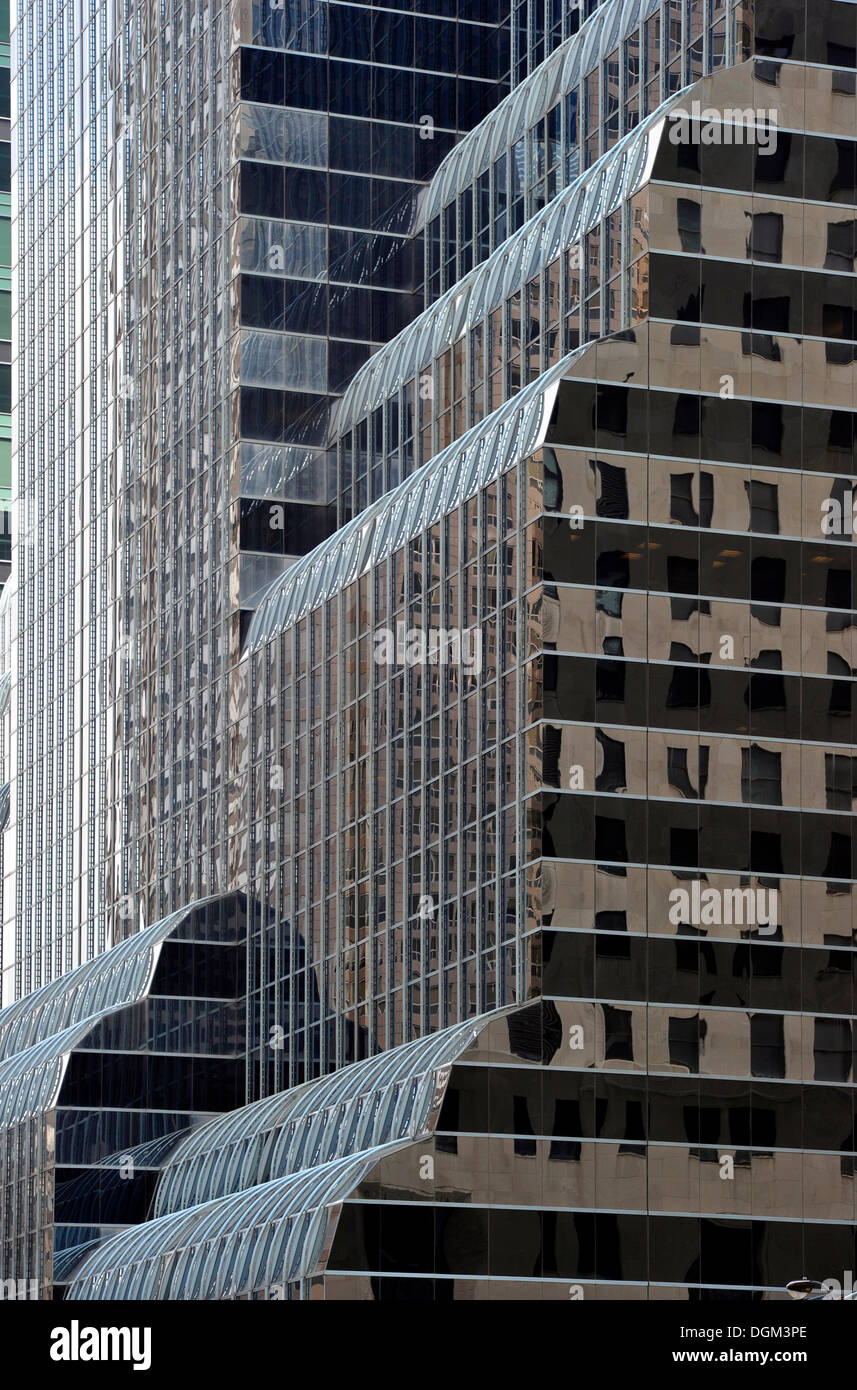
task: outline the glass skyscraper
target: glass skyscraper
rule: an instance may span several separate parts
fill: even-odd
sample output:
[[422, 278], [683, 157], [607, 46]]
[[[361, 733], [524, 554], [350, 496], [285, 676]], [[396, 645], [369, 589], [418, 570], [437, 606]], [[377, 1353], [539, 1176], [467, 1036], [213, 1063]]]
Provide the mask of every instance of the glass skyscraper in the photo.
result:
[[9, 38], [9, 7], [8, 2], [0, 7], [0, 465], [0, 580], [4, 585], [8, 578], [11, 549], [11, 311], [11, 171], [10, 142], [11, 126]]
[[[314, 1298], [379, 1300], [784, 1298], [789, 1280], [841, 1278], [857, 1257], [855, 781], [853, 495], [857, 409], [857, 6], [849, 0], [610, 0], [586, 6], [486, 3], [478, 14], [322, 4], [150, 17], [151, 32], [104, 17], [105, 71], [123, 95], [117, 135], [78, 177], [117, 234], [89, 264], [116, 293], [116, 379], [63, 375], [59, 336], [31, 326], [18, 331], [21, 420], [34, 389], [24, 365], [52, 344], [85, 440], [100, 439], [81, 392], [116, 420], [110, 449], [81, 476], [105, 511], [75, 513], [77, 445], [58, 469], [44, 404], [19, 439], [19, 492], [33, 476], [35, 543], [19, 544], [11, 690], [18, 947], [6, 964], [19, 999], [0, 1013], [2, 1276], [74, 1298]], [[51, 660], [104, 634], [104, 667], [81, 666], [80, 697], [50, 688]], [[72, 575], [44, 545], [46, 495], [65, 478]], [[24, 20], [19, 124], [45, 52]], [[25, 228], [46, 216], [39, 180], [19, 192]], [[17, 155], [53, 187], [65, 187], [24, 141]], [[110, 303], [94, 286], [87, 313], [106, 330]], [[61, 273], [43, 266], [35, 301], [47, 304]], [[67, 749], [88, 780], [52, 779]]]
[[22, 7], [16, 32], [19, 370], [17, 447], [19, 503], [17, 669], [33, 696], [16, 708], [15, 886], [8, 903], [3, 968], [14, 993], [37, 987], [128, 933], [201, 895], [227, 891], [242, 878], [233, 757], [240, 639], [262, 588], [335, 527], [335, 490], [324, 447], [328, 404], [370, 352], [421, 309], [419, 239], [409, 238], [420, 188], [458, 136], [486, 115], [508, 89], [508, 14], [501, 4], [420, 15], [324, 0], [149, 8], [132, 18], [117, 4], [49, 6]]

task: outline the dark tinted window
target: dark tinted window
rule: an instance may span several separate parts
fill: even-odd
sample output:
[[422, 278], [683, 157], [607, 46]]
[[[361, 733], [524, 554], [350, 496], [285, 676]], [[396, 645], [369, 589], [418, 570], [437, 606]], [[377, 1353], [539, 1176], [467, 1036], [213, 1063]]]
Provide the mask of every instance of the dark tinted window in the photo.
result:
[[283, 54], [260, 48], [241, 47], [241, 95], [243, 100], [260, 103], [276, 105], [283, 105], [286, 99], [285, 58]]
[[247, 214], [282, 219], [285, 209], [285, 195], [286, 173], [284, 169], [275, 165], [241, 160], [240, 171], [240, 191], [241, 211]]
[[241, 321], [243, 326], [280, 330], [284, 329], [285, 297], [285, 286], [282, 281], [269, 277], [241, 275]]

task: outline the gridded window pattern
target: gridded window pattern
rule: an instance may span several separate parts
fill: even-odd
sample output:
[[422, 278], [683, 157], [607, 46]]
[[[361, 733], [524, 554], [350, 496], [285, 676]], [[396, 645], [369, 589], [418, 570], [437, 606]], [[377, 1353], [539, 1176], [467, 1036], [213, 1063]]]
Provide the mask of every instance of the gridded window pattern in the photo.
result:
[[[3, 941], [4, 997], [28, 991], [182, 904], [235, 882], [241, 868], [230, 808], [230, 716], [244, 610], [286, 562], [283, 553], [253, 552], [233, 583], [242, 540], [258, 539], [230, 480], [242, 436], [284, 466], [278, 494], [293, 512], [289, 555], [329, 533], [334, 519], [285, 493], [295, 456], [276, 452], [315, 406], [339, 391], [369, 351], [412, 317], [420, 291], [400, 196], [430, 176], [455, 137], [492, 109], [509, 84], [507, 5], [486, 4], [459, 18], [398, 13], [366, 4], [166, 5], [117, 22], [104, 0], [78, 5], [24, 6], [15, 37], [19, 175], [20, 343], [18, 425], [21, 508], [16, 673], [31, 693], [16, 714], [16, 786], [11, 799], [18, 865]], [[323, 420], [302, 461], [327, 493]], [[252, 270], [245, 288], [234, 271], [232, 227]], [[230, 348], [246, 307], [250, 334]], [[287, 336], [279, 311], [297, 325]]]
[[564, 41], [578, 32], [581, 26], [605, 0], [580, 0], [572, 5], [559, 0], [513, 0], [512, 17], [512, 37], [513, 49], [512, 60], [513, 86], [521, 83], [531, 73]]
[[[28, 1297], [51, 1297], [52, 1287], [62, 1286], [83, 1253], [113, 1228], [146, 1220], [160, 1168], [177, 1142], [204, 1117], [235, 1108], [244, 1098], [244, 1013], [247, 905], [238, 896], [199, 905], [149, 928], [138, 943], [122, 942], [74, 972], [65, 991], [50, 985], [0, 1016], [9, 1025], [5, 1041], [20, 1048], [0, 1064], [0, 1279], [22, 1281]], [[33, 1023], [39, 1042], [30, 1044]]]
[[[824, 5], [824, 25], [784, 30], [781, 4], [756, 5], [758, 58], [710, 90], [776, 93], [813, 109], [810, 130], [783, 120], [776, 157], [662, 141], [644, 197], [621, 160], [645, 128], [648, 67], [638, 68], [640, 129], [621, 134], [627, 72], [612, 42], [624, 5], [592, 17], [610, 40], [580, 83], [581, 159], [602, 159], [575, 266], [550, 267], [573, 247], [517, 238], [508, 291], [465, 325], [474, 279], [429, 327], [433, 418], [420, 459], [439, 455], [280, 578], [259, 605], [231, 683], [221, 678], [240, 643], [237, 622], [217, 657], [195, 645], [200, 610], [170, 600], [228, 576], [227, 512], [213, 495], [201, 559], [181, 525], [200, 499], [172, 492], [197, 480], [194, 451], [146, 472], [122, 522], [135, 565], [134, 699], [118, 702], [149, 779], [143, 813], [158, 839], [145, 866], [164, 898], [185, 890], [182, 830], [203, 805], [215, 819], [197, 830], [224, 850], [206, 868], [239, 879], [248, 896], [249, 950], [231, 966], [207, 964], [182, 940], [147, 998], [95, 1021], [90, 1037], [49, 1038], [18, 1062], [25, 1077], [73, 1052], [62, 1086], [72, 1135], [23, 1121], [4, 1135], [9, 1269], [47, 1280], [52, 1247], [72, 1278], [70, 1250], [94, 1237], [82, 1221], [87, 1184], [61, 1175], [51, 1150], [87, 1153], [96, 1089], [111, 1137], [131, 1135], [133, 1100], [174, 1116], [234, 1107], [239, 1089], [259, 1098], [514, 1004], [484, 1068], [477, 1050], [455, 1069], [435, 1136], [444, 1181], [469, 1201], [394, 1201], [392, 1242], [380, 1241], [378, 1190], [408, 1192], [407, 1149], [387, 1154], [374, 1174], [356, 1144], [370, 1116], [355, 1102], [340, 1152], [339, 1114], [312, 1113], [312, 1141], [331, 1161], [163, 1218], [164, 1225], [117, 1239], [112, 1252], [137, 1251], [122, 1278], [126, 1295], [220, 1296], [232, 1288], [266, 1297], [278, 1276], [293, 1290], [319, 1273], [302, 1257], [330, 1234], [329, 1210], [345, 1203], [327, 1274], [381, 1297], [384, 1277], [566, 1281], [771, 1291], [801, 1271], [853, 1269], [857, 951], [854, 945], [857, 574], [851, 537], [821, 532], [825, 503], [843, 506], [855, 468], [853, 234], [857, 205], [852, 83], [854, 5]], [[162, 364], [138, 274], [128, 280], [138, 409], [170, 440], [196, 420], [186, 378], [207, 356]], [[657, 7], [658, 102], [703, 72], [714, 22], [748, 55], [744, 15], [672, 1]], [[421, 345], [405, 364], [382, 359], [352, 393], [378, 391], [349, 425], [375, 464], [402, 435], [407, 384], [417, 407]], [[558, 125], [527, 138], [513, 178], [526, 208], [528, 169], [549, 180]], [[180, 699], [196, 656], [218, 672], [184, 725]], [[166, 1153], [174, 1129], [155, 1123], [143, 1133], [145, 1182]], [[170, 423], [154, 406], [155, 364], [171, 376]], [[34, 553], [20, 610], [29, 621], [43, 583]], [[67, 1205], [69, 1231], [55, 1241], [41, 1202]], [[550, 326], [572, 315], [581, 338], [554, 351]], [[195, 729], [213, 730], [224, 747], [220, 763], [201, 757]], [[36, 475], [43, 489], [76, 460], [72, 449]], [[246, 994], [248, 1077], [234, 1003]], [[106, 1292], [109, 1270], [96, 1258], [89, 1292]], [[614, 332], [608, 290], [616, 279], [622, 310]], [[503, 370], [501, 405], [488, 395], [494, 365]], [[137, 199], [150, 192], [144, 169], [132, 161]], [[49, 818], [33, 817], [31, 860]], [[580, 277], [575, 305], [563, 297], [571, 270]], [[276, 468], [277, 456], [253, 454], [252, 469]], [[164, 1233], [182, 1257], [148, 1247]], [[182, 768], [198, 778], [185, 804]], [[535, 44], [544, 15], [527, 11]]]
[[[288, 472], [292, 461], [301, 457], [301, 470], [319, 483], [329, 482], [324, 445], [330, 404], [372, 352], [412, 320], [422, 307], [422, 236], [414, 233], [420, 195], [443, 157], [509, 90], [508, 0], [486, 0], [460, 9], [438, 4], [411, 14], [403, 7], [322, 0], [291, 0], [274, 13], [267, 4], [237, 7], [242, 48], [236, 56], [241, 103], [234, 113], [234, 148], [240, 159], [238, 198], [242, 219], [233, 229], [242, 268], [240, 284], [240, 435], [260, 447], [277, 443]], [[293, 556], [305, 553], [336, 527], [336, 474], [314, 511], [289, 495], [285, 476], [277, 489], [287, 511], [286, 527], [240, 527], [239, 604], [246, 615]]]
[[[787, 66], [772, 97], [761, 62], [742, 68], [742, 87], [749, 101], [773, 100], [778, 122], [777, 150], [724, 143], [673, 143], [659, 117], [644, 124], [415, 322], [359, 372], [334, 413], [334, 434], [338, 436], [342, 503], [358, 511], [384, 486], [389, 486], [572, 350], [640, 322], [646, 316], [672, 322], [671, 342], [698, 343], [701, 323], [740, 329], [740, 337], [722, 335], [724, 357], [733, 352], [747, 369], [752, 360], [800, 356], [800, 339], [816, 370], [829, 365], [847, 368], [854, 359], [857, 325], [853, 300], [857, 190], [856, 143], [842, 136], [852, 128], [856, 109], [822, 111], [812, 122], [819, 131], [841, 127], [843, 135], [816, 134], [802, 130], [803, 68]], [[778, 434], [784, 405], [754, 406], [753, 445], [779, 454], [789, 437]], [[776, 514], [764, 484], [753, 485], [757, 529], [776, 528]], [[825, 230], [819, 246], [808, 230], [817, 219]]]
[[[427, 303], [431, 303], [477, 262], [484, 259], [568, 183], [685, 86], [747, 57], [751, 6], [726, 0], [620, 0], [588, 11], [595, 16], [511, 93], [489, 120], [480, 124], [446, 159], [433, 180], [424, 209]], [[526, 3], [516, 11], [520, 18], [527, 10]], [[853, 22], [853, 6], [835, 5], [849, 10]]]
[[[12, 260], [11, 215], [11, 147], [9, 139], [11, 124], [9, 33], [9, 4], [7, 0], [0, 7], [0, 585], [4, 585], [9, 578], [11, 547], [11, 365], [12, 355], [11, 334], [11, 264]], [[0, 877], [4, 869], [0, 855]], [[0, 770], [0, 780], [5, 781], [5, 774]]]
[[[4, 934], [6, 991], [23, 994], [160, 916], [160, 902], [176, 906], [198, 897], [197, 885], [226, 881], [226, 832], [218, 801], [226, 782], [223, 719], [230, 638], [221, 599], [225, 586], [224, 473], [229, 416], [226, 364], [228, 244], [221, 231], [227, 221], [229, 18], [214, 4], [192, 14], [178, 5], [113, 31], [107, 5], [93, 3], [84, 11], [73, 5], [23, 8], [15, 35], [19, 170], [18, 461], [22, 526], [17, 542], [18, 599], [15, 669], [22, 694], [16, 733], [16, 785], [12, 803], [16, 832], [15, 936]], [[164, 366], [163, 343], [182, 344]], [[207, 173], [188, 180], [185, 162]]]
[[278, 7], [245, 4], [234, 7], [242, 46], [233, 57], [235, 83], [242, 99], [233, 112], [234, 154], [241, 159], [233, 174], [240, 221], [233, 222], [232, 239], [242, 272], [232, 287], [233, 322], [241, 324], [240, 361], [233, 358], [242, 449], [265, 455], [266, 496], [243, 490], [229, 523], [237, 527], [239, 628], [242, 632], [266, 589], [290, 564], [336, 530], [336, 471], [329, 469], [325, 446], [330, 406], [371, 353], [410, 323], [422, 307], [422, 236], [414, 233], [418, 203], [426, 182], [458, 138], [492, 110], [509, 89], [508, 0], [485, 0], [463, 7], [403, 7], [322, 0], [291, 0]]
[[105, 946], [110, 939], [106, 864], [120, 815], [119, 778], [107, 763], [117, 705], [109, 637], [118, 625], [115, 572], [119, 519], [111, 469], [121, 467], [116, 345], [120, 340], [125, 277], [120, 257], [108, 273], [103, 248], [117, 242], [116, 209], [123, 179], [105, 155], [118, 110], [103, 58], [110, 46], [108, 7], [94, 0], [88, 4], [23, 5], [15, 15], [13, 101], [16, 117], [17, 382], [15, 408], [19, 526], [16, 535], [16, 628], [12, 659], [17, 685], [13, 755], [16, 781], [11, 803], [16, 862], [14, 894], [7, 882], [3, 944], [4, 998], [13, 997], [42, 984]]
[[[692, 1010], [651, 1011], [649, 1031], [657, 1030], [664, 1071], [640, 1075], [646, 1026], [637, 1011], [601, 1005], [587, 1021], [613, 1054], [598, 1075], [567, 1044], [583, 1014], [571, 1000], [548, 998], [490, 1024], [452, 1068], [433, 1141], [384, 1155], [345, 1201], [326, 1267], [317, 1273], [315, 1297], [354, 1300], [568, 1300], [571, 1281], [584, 1301], [659, 1298], [781, 1298], [794, 1268], [847, 1270], [855, 1248], [853, 1116], [847, 1089], [819, 1080], [806, 1085], [778, 1078], [766, 1063], [790, 1037], [792, 1020], [755, 1014], [754, 1080], [688, 1073], [711, 1024]], [[593, 937], [569, 931], [544, 942], [553, 961], [560, 945], [569, 986], [582, 962], [592, 959]], [[604, 936], [595, 940], [596, 959], [612, 984], [633, 974], [636, 967]], [[840, 1055], [845, 1033], [817, 1018], [814, 1033], [819, 1057], [827, 1041]], [[664, 969], [685, 978], [684, 943], [665, 942]], [[793, 1180], [803, 1195], [784, 1217], [783, 1186]], [[420, 1177], [419, 1152], [434, 1156], [433, 1179]], [[757, 948], [756, 960], [767, 951], [776, 975], [777, 947]], [[732, 1159], [732, 1179], [722, 1179], [726, 1155]]]
[[[527, 626], [518, 599], [535, 558], [520, 546], [527, 495], [527, 470], [521, 462], [414, 534], [355, 582], [341, 583], [327, 599], [256, 644], [248, 657], [250, 854], [255, 890], [282, 927], [275, 948], [253, 952], [252, 1009], [258, 1020], [251, 1065], [260, 1095], [517, 999], [526, 982], [526, 892], [516, 867], [524, 861], [516, 804], [526, 772], [518, 731], [525, 694], [522, 678]], [[413, 635], [436, 633], [460, 643], [447, 659], [411, 660]]]
[[[787, 1013], [722, 1011], [738, 1044], [747, 1040], [750, 1077], [699, 1074], [699, 1060], [718, 1025], [716, 1010], [586, 1004], [579, 996], [591, 986], [594, 964], [618, 1000], [634, 995], [647, 945], [654, 953], [654, 978], [688, 989], [700, 960], [724, 949], [722, 979], [748, 989], [751, 976], [774, 987], [782, 973], [800, 976], [800, 959], [782, 969], [783, 951], [775, 945], [730, 947], [735, 964], [726, 966], [724, 944], [635, 938], [624, 953], [616, 935], [545, 931], [546, 997], [504, 1014], [474, 1019], [469, 1047], [461, 1028], [301, 1089], [294, 1100], [309, 1122], [289, 1136], [287, 1098], [277, 1098], [201, 1128], [167, 1161], [166, 1178], [195, 1147], [204, 1200], [117, 1235], [77, 1259], [70, 1298], [315, 1298], [363, 1300], [568, 1299], [569, 1280], [580, 1284], [583, 1298], [724, 1297], [780, 1298], [794, 1268], [848, 1270], [855, 1248], [853, 1113], [841, 1068], [851, 1049], [851, 1025], [841, 1019], [810, 1019], [806, 1050], [817, 1070], [809, 1083], [791, 1080], [780, 1060], [795, 1051], [797, 1019]], [[385, 1091], [356, 1097], [372, 1074], [402, 1081], [394, 1119], [410, 1132], [379, 1148], [363, 1141], [376, 1116], [394, 1114]], [[352, 1152], [331, 1160], [319, 1133], [344, 1135], [351, 1128]], [[444, 1074], [425, 1073], [420, 1066], [425, 1049], [448, 1049]], [[592, 1030], [593, 1052], [577, 1057], [568, 1042], [582, 1030]], [[782, 1189], [796, 1187], [800, 1201], [786, 1209]], [[207, 1142], [229, 1134], [234, 1141], [221, 1153]], [[240, 1138], [241, 1114], [250, 1122], [251, 1137]], [[258, 1144], [257, 1114], [269, 1141]]]
[[[656, 133], [650, 123], [551, 205], [380, 353], [356, 377], [333, 416], [332, 433], [338, 440], [341, 517], [345, 519], [395, 484], [581, 345], [630, 325], [647, 312], [646, 276], [638, 263], [626, 274], [624, 268], [644, 250], [648, 210], [643, 183], [656, 150]], [[370, 400], [380, 402], [361, 420]]]

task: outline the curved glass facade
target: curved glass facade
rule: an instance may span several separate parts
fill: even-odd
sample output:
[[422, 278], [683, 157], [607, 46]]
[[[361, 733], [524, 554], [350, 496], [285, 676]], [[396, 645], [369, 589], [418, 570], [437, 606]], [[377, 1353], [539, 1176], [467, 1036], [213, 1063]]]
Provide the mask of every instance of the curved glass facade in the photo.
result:
[[153, 1216], [159, 1216], [339, 1158], [417, 1135], [430, 1127], [430, 1116], [442, 1088], [439, 1072], [462, 1052], [486, 1022], [474, 1020], [346, 1068], [316, 1082], [274, 1096], [215, 1121], [190, 1135], [168, 1161], [156, 1193]]
[[328, 599], [366, 573], [414, 537], [433, 520], [437, 520], [450, 505], [498, 477], [515, 453], [536, 447], [552, 403], [552, 388], [561, 377], [564, 364], [499, 409], [482, 430], [475, 428], [440, 454], [423, 473], [409, 479], [340, 531], [271, 586], [254, 615], [248, 634], [247, 650], [252, 652], [257, 646], [284, 631], [319, 602]]
[[0, 1011], [0, 1057], [9, 1058], [34, 1044], [36, 1039], [58, 1034], [72, 1025], [94, 1019], [105, 1010], [125, 1006], [143, 997], [151, 981], [161, 943], [196, 910], [206, 905], [202, 902], [191, 904], [106, 951], [101, 955]]
[[341, 1159], [153, 1221], [114, 1238], [88, 1257], [74, 1275], [67, 1294], [70, 1299], [152, 1299], [191, 1300], [288, 1296], [287, 1286], [314, 1274], [321, 1265], [341, 1201], [367, 1173], [380, 1154], [371, 1152]]
[[464, 138], [445, 159], [430, 183], [421, 211], [425, 221], [429, 221], [500, 156], [506, 153], [569, 92], [578, 87], [583, 74], [597, 68], [601, 59], [644, 20], [659, 11], [662, 0], [611, 0], [609, 10], [601, 9], [593, 19], [538, 66], [496, 109], [492, 114]]
[[[335, 485], [324, 450], [328, 408], [364, 360], [422, 310], [421, 241], [413, 235], [415, 202], [442, 158], [510, 90], [509, 0], [489, 0], [446, 14], [326, 0], [273, 6], [213, 0], [201, 12], [144, 5], [137, 18], [94, 0], [80, 11], [61, 3], [47, 36], [37, 6], [21, 6], [15, 32], [21, 394], [18, 404], [21, 529], [18, 544], [16, 671], [35, 696], [17, 712], [15, 766], [23, 793], [12, 798], [18, 876], [3, 938], [4, 1000], [34, 989], [106, 948], [127, 921], [156, 921], [189, 901], [238, 888], [242, 872], [223, 790], [234, 782], [234, 719], [242, 638], [260, 595], [277, 576], [336, 529]], [[74, 205], [81, 197], [93, 211], [78, 257]], [[44, 589], [44, 556], [62, 557]], [[71, 94], [86, 88], [92, 98], [79, 108]], [[81, 360], [96, 366], [80, 384]], [[43, 76], [48, 41], [51, 81]]]
[[[852, 487], [857, 461], [857, 3], [835, 0], [588, 5], [578, 36], [544, 0], [456, 18], [296, 0], [268, 28], [250, 4], [216, 25], [175, 63], [231, 76], [230, 105], [211, 115], [215, 167], [231, 170], [229, 277], [206, 282], [195, 350], [154, 381], [155, 341], [174, 341], [185, 311], [153, 295], [131, 319], [136, 387], [126, 463], [135, 475], [120, 600], [140, 620], [131, 685], [116, 686], [127, 791], [143, 768], [147, 787], [116, 843], [98, 847], [147, 900], [172, 908], [195, 882], [241, 889], [197, 903], [0, 1014], [6, 1124], [0, 1127], [0, 1242], [4, 1274], [74, 1298], [639, 1299], [780, 1299], [792, 1278], [842, 1278], [857, 1258], [857, 840], [857, 584]], [[411, 230], [418, 137], [409, 105], [407, 168], [373, 127], [396, 124], [395, 101], [449, 102], [447, 132], [478, 124], [466, 92], [507, 80], [521, 90], [450, 159], [429, 199], [429, 299], [461, 277], [419, 320], [387, 318]], [[311, 401], [345, 393], [334, 416], [344, 527], [330, 538], [264, 511], [268, 496], [315, 508], [333, 478]], [[96, 927], [90, 914], [43, 936], [39, 914], [21, 969], [60, 968]], [[184, 278], [212, 251], [176, 191], [166, 222], [189, 236], [167, 267]], [[331, 388], [331, 343], [387, 340], [375, 359]], [[233, 393], [209, 408], [188, 375], [221, 353]], [[390, 61], [420, 34], [438, 43], [436, 67]], [[334, 296], [334, 248], [363, 265]], [[481, 69], [511, 37], [511, 74]], [[36, 602], [39, 580], [30, 556], [21, 616]], [[210, 333], [222, 288], [230, 341]], [[50, 747], [42, 744], [36, 787], [52, 784]], [[198, 125], [182, 134], [181, 153], [205, 140]], [[397, 246], [366, 269], [384, 237]]]
[[84, 1252], [117, 1230], [146, 1218], [160, 1170], [175, 1145], [195, 1125], [224, 1110], [232, 1110], [243, 1098], [243, 1015], [246, 911], [242, 898], [228, 898], [191, 905], [5, 1011], [5, 1057], [0, 1063], [0, 1278], [33, 1281], [41, 1297], [63, 1286]]
[[[436, 1210], [432, 1218], [405, 1210], [424, 1189], [411, 1150], [389, 1156], [344, 1206], [322, 1287], [331, 1297], [337, 1279], [361, 1297], [490, 1297], [493, 1279], [531, 1298], [533, 1273], [553, 1290], [580, 1283], [584, 1297], [715, 1297], [717, 1288], [777, 1298], [792, 1267], [818, 1269], [828, 1247], [846, 1270], [855, 1239], [853, 819], [853, 584], [849, 537], [821, 530], [855, 463], [853, 285], [857, 166], [847, 74], [812, 67], [761, 60], [690, 89], [702, 108], [775, 111], [776, 148], [660, 136], [623, 264], [646, 289], [647, 315], [631, 329], [594, 342], [557, 368], [545, 425], [486, 487], [428, 515], [418, 541], [361, 562], [300, 615], [296, 582], [285, 627], [260, 621], [249, 659], [251, 856], [275, 910], [296, 927], [318, 986], [319, 1017], [290, 1030], [282, 1054], [257, 1049], [259, 1084], [273, 1088], [347, 1059], [349, 1048], [391, 1047], [452, 1021], [455, 1011], [513, 1004], [514, 1047], [502, 1080], [493, 1054], [471, 1105], [466, 1074], [435, 1143]], [[402, 1185], [400, 1246], [379, 1239], [378, 1193]], [[340, 765], [345, 800], [313, 817], [313, 791]], [[482, 638], [453, 656], [417, 637], [468, 629]], [[274, 970], [253, 983], [273, 1024], [280, 985]], [[820, 1195], [800, 1204], [785, 1201], [773, 1170]], [[294, 892], [278, 865], [316, 865]], [[301, 759], [303, 733], [320, 747], [320, 766]], [[282, 797], [271, 807], [272, 765], [284, 769]], [[292, 685], [322, 673], [317, 701]], [[489, 438], [495, 415], [467, 436]], [[413, 477], [431, 489], [435, 463]], [[347, 864], [345, 893], [332, 862]]]
[[523, 82], [528, 74], [540, 66], [546, 57], [568, 38], [578, 32], [581, 25], [606, 0], [582, 0], [573, 6], [564, 4], [557, 0], [512, 0], [512, 64], [513, 86]]
[[191, 1134], [167, 1162], [158, 1189], [152, 1221], [107, 1243], [85, 1260], [69, 1287], [69, 1298], [193, 1298], [288, 1297], [287, 1287], [322, 1270], [338, 1214], [338, 1206], [383, 1157], [430, 1133], [436, 1124], [451, 1065], [494, 1019], [480, 1018], [350, 1067], [332, 1076], [224, 1117]]
[[538, 380], [564, 356], [605, 333], [630, 327], [647, 313], [646, 285], [625, 265], [644, 250], [645, 195], [634, 198], [647, 183], [664, 128], [665, 115], [660, 112], [546, 208], [363, 368], [338, 404], [332, 422], [331, 446], [336, 444], [343, 505], [353, 496], [357, 510], [404, 472], [406, 476], [532, 381]]
[[748, 57], [753, 6], [721, 0], [615, 0], [599, 9], [574, 37], [569, 39], [508, 96], [495, 113], [460, 142], [433, 179], [421, 212], [426, 230], [426, 282], [431, 302], [513, 233], [568, 182], [594, 162], [680, 90], [704, 76]]
[[[313, 1282], [312, 1297], [370, 1301], [608, 1301], [790, 1301], [785, 1289], [795, 1268], [848, 1270], [855, 1240], [853, 1164], [839, 1147], [842, 1110], [825, 1088], [806, 1087], [803, 1111], [794, 1085], [759, 1078], [751, 1085], [651, 1066], [646, 1076], [613, 1058], [587, 1069], [588, 1056], [574, 1060], [566, 1039], [583, 1017], [578, 1006], [548, 997], [486, 1030], [453, 1067], [436, 1131], [418, 1145], [385, 1155], [344, 1203], [324, 1272]], [[595, 959], [614, 987], [634, 969], [626, 958], [596, 947]], [[614, 1018], [604, 1005], [604, 1047], [615, 1048]], [[813, 1136], [804, 1152], [789, 1148], [805, 1122]], [[553, 995], [566, 967], [556, 960], [544, 992]], [[802, 1203], [784, 1201], [784, 1188], [803, 1188]], [[725, 1154], [735, 1156], [734, 1179], [723, 1180]]]
[[494, 254], [378, 353], [356, 376], [333, 411], [332, 435], [339, 436], [392, 396], [405, 381], [431, 367], [434, 359], [476, 324], [483, 320], [591, 229], [619, 209], [647, 181], [663, 128], [664, 113], [660, 113], [595, 167], [582, 176], [508, 240]]
[[0, 1085], [4, 1089], [0, 1106], [0, 1127], [11, 1126], [33, 1115], [50, 1109], [56, 1100], [70, 1053], [100, 1019], [112, 1011], [106, 1009], [34, 1044], [23, 1051], [13, 1054], [0, 1065]]

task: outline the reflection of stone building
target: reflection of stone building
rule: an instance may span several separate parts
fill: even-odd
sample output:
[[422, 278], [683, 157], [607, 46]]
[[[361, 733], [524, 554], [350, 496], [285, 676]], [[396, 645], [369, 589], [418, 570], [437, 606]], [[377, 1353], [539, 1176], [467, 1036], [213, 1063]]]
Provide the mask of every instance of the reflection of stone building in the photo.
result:
[[[834, 1097], [821, 1094], [807, 1151], [787, 1149], [802, 1132], [801, 1088], [757, 1081], [751, 1108], [735, 1082], [691, 1079], [683, 1067], [671, 1078], [566, 1066], [567, 1008], [545, 1002], [455, 1027], [200, 1127], [165, 1159], [151, 1221], [94, 1250], [70, 1285], [72, 1298], [253, 1296], [402, 1300], [689, 1298], [712, 1296], [712, 1285], [765, 1289], [764, 1297], [780, 1298], [796, 1261], [847, 1263], [853, 1208], [853, 1165], [838, 1152]], [[722, 1181], [724, 1151], [734, 1157], [734, 1180]], [[250, 1218], [267, 1222], [259, 1233], [248, 1232]], [[803, 1201], [804, 1225], [789, 1220]]]
[[[676, 7], [620, 0], [604, 6], [445, 161], [425, 200], [429, 308], [356, 375], [333, 412], [332, 445], [352, 519], [265, 590], [244, 635], [236, 784], [238, 859], [246, 863], [250, 946], [247, 1105], [194, 1128], [163, 1161], [148, 1221], [111, 1236], [64, 1270], [72, 1297], [627, 1298], [778, 1297], [797, 1274], [825, 1279], [853, 1267], [857, 1214], [855, 1114], [854, 759], [854, 577], [851, 538], [821, 534], [822, 508], [855, 474], [857, 8], [831, 0], [781, 33], [783, 5]], [[693, 99], [715, 109], [777, 108], [778, 150], [670, 141], [665, 115]], [[479, 630], [482, 668], [373, 661], [375, 633], [405, 628]], [[775, 921], [676, 922], [669, 915], [674, 890], [777, 895]], [[378, 497], [365, 478], [403, 481]]]

